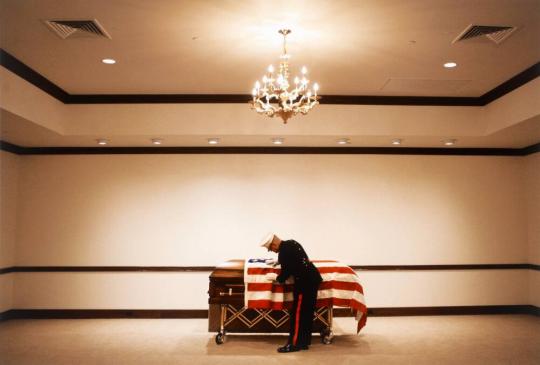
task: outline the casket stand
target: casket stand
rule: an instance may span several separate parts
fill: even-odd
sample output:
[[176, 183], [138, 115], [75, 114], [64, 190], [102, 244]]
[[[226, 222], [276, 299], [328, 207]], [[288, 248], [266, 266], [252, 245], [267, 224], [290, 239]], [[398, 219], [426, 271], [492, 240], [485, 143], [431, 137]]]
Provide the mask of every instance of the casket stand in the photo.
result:
[[[219, 265], [214, 269], [209, 278], [209, 332], [217, 332], [215, 339], [217, 344], [222, 344], [227, 333], [289, 333], [289, 310], [279, 310], [248, 308], [244, 307], [244, 260], [229, 260]], [[313, 332], [320, 333], [322, 342], [329, 345], [332, 341], [333, 335], [332, 329], [333, 307], [316, 308], [314, 317]]]

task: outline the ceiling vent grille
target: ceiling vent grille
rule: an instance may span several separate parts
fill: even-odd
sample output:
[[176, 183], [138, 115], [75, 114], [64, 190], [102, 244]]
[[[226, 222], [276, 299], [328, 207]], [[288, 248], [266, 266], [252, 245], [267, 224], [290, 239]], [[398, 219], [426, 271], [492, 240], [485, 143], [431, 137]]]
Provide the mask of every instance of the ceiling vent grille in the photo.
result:
[[511, 35], [517, 28], [513, 26], [497, 26], [475, 25], [471, 24], [459, 35], [451, 42], [454, 43], [481, 36], [486, 36], [490, 40], [497, 44], [501, 43]]
[[96, 19], [92, 20], [44, 20], [45, 24], [56, 34], [62, 39], [73, 38], [103, 37], [111, 39], [111, 37]]

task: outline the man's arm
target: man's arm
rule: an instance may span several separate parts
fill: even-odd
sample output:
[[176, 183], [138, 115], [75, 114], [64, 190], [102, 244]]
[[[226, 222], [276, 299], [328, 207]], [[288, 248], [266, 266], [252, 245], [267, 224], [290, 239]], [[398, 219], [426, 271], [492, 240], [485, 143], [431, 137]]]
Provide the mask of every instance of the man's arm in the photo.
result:
[[291, 274], [292, 262], [293, 260], [292, 253], [290, 250], [288, 245], [281, 247], [279, 254], [278, 259], [281, 266], [281, 273], [276, 279], [279, 283], [284, 283]]

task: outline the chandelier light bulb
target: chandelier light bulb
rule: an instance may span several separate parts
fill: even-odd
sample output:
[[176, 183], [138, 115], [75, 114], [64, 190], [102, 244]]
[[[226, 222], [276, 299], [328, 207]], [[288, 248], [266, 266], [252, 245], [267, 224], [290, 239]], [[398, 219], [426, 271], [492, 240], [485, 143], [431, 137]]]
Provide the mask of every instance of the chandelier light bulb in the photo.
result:
[[[283, 37], [283, 51], [280, 57], [279, 67], [275, 69], [273, 65], [268, 66], [268, 73], [262, 77], [262, 88], [260, 82], [256, 83], [252, 93], [253, 98], [250, 104], [258, 113], [263, 114], [269, 117], [280, 117], [286, 124], [288, 119], [300, 113], [304, 115], [308, 113], [318, 102], [320, 98], [317, 94], [320, 85], [314, 84], [313, 90], [308, 90], [309, 81], [306, 77], [307, 71], [306, 65], [302, 67], [300, 77], [290, 74], [289, 61], [291, 56], [287, 53], [286, 42], [286, 37], [292, 32], [287, 29], [282, 29], [278, 31]], [[293, 81], [292, 86], [289, 76]]]

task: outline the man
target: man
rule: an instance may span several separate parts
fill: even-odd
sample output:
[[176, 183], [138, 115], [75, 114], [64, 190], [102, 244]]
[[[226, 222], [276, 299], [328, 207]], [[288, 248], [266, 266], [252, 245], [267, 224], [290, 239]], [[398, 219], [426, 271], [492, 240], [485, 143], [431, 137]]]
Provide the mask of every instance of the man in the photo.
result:
[[281, 272], [279, 276], [274, 273], [270, 273], [266, 276], [269, 281], [277, 280], [278, 282], [283, 283], [292, 275], [294, 279], [294, 284], [293, 291], [294, 297], [293, 306], [290, 312], [290, 330], [287, 344], [278, 348], [278, 352], [283, 353], [291, 352], [308, 349], [311, 342], [312, 328], [319, 284], [322, 282], [322, 277], [317, 269], [309, 259], [302, 246], [297, 242], [293, 240], [282, 240], [274, 234], [270, 234], [263, 242], [261, 246], [266, 248], [270, 251], [278, 253], [278, 262], [281, 266]]

